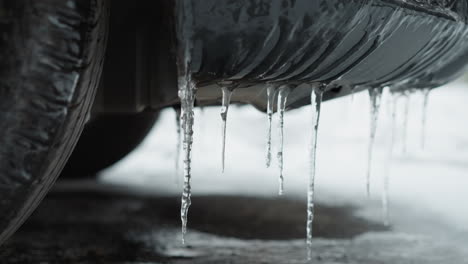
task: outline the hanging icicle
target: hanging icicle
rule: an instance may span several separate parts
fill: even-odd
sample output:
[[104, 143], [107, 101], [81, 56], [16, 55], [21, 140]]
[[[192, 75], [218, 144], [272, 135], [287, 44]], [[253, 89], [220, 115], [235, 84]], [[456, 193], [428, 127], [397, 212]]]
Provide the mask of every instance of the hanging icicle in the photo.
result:
[[184, 168], [183, 173], [184, 178], [182, 198], [181, 199], [182, 244], [185, 243], [185, 236], [187, 231], [188, 211], [191, 204], [191, 155], [193, 140], [193, 134], [194, 114], [193, 110], [195, 101], [196, 89], [195, 83], [192, 79], [191, 64], [191, 58], [193, 50], [193, 32], [192, 28], [193, 22], [192, 2], [188, 1], [176, 1], [176, 10], [182, 12], [176, 21], [177, 47], [178, 89], [178, 94], [181, 104], [181, 125], [183, 133], [183, 144], [184, 148], [183, 163]]
[[424, 151], [426, 139], [426, 130], [427, 114], [427, 110], [428, 106], [429, 96], [431, 89], [427, 88], [422, 90], [423, 96], [422, 116], [421, 133], [420, 137], [421, 139], [421, 149], [423, 149]]
[[403, 127], [402, 134], [403, 132], [402, 139], [403, 143], [402, 144], [402, 153], [405, 154], [407, 153], [407, 147], [408, 127], [409, 113], [410, 99], [410, 95], [406, 92], [403, 93], [405, 99], [404, 104], [404, 112]]
[[267, 117], [268, 121], [266, 147], [266, 168], [270, 167], [271, 163], [271, 142], [272, 120], [274, 109], [274, 101], [276, 93], [277, 87], [276, 85], [269, 84], [267, 88]]
[[200, 136], [201, 141], [203, 141], [203, 135], [205, 135], [205, 129], [206, 124], [205, 119], [206, 112], [205, 111], [205, 107], [203, 106], [197, 106], [198, 111], [197, 124], [198, 129], [198, 133]]
[[374, 144], [377, 127], [379, 112], [380, 106], [380, 102], [383, 88], [380, 87], [376, 88], [370, 88], [368, 89], [370, 101], [370, 134], [368, 146], [367, 172], [366, 173], [366, 185], [367, 195], [370, 196], [371, 171], [372, 167], [373, 148]]
[[389, 108], [391, 115], [391, 122], [390, 141], [388, 145], [388, 149], [385, 164], [385, 171], [383, 177], [383, 184], [382, 201], [381, 199], [382, 205], [382, 212], [383, 222], [386, 227], [390, 224], [389, 207], [389, 188], [391, 169], [393, 154], [394, 145], [396, 130], [396, 121], [397, 101], [397, 97], [390, 92], [389, 91], [390, 100], [389, 104]]
[[312, 84], [311, 87], [312, 89], [311, 94], [312, 116], [312, 132], [311, 136], [310, 159], [310, 170], [308, 187], [307, 196], [307, 215], [306, 232], [307, 254], [307, 259], [311, 261], [312, 249], [313, 228], [313, 224], [315, 209], [314, 198], [315, 184], [316, 162], [316, 155], [319, 123], [322, 98], [323, 91], [325, 90], [325, 86], [322, 84]]
[[183, 134], [184, 156], [183, 160], [184, 164], [184, 182], [181, 206], [182, 234], [182, 242], [185, 243], [185, 235], [187, 230], [188, 210], [191, 204], [191, 153], [193, 141], [193, 134], [194, 114], [193, 110], [195, 98], [195, 93], [196, 89], [190, 75], [180, 81], [179, 88], [179, 97], [182, 103], [181, 116]]
[[174, 179], [176, 184], [179, 185], [179, 173], [180, 163], [179, 165], [180, 157], [180, 152], [182, 143], [181, 124], [181, 108], [180, 106], [176, 106], [174, 107], [175, 113], [176, 129], [177, 137], [177, 141], [175, 155], [175, 179]]
[[278, 94], [277, 109], [279, 116], [278, 129], [279, 141], [279, 145], [277, 155], [279, 170], [279, 195], [282, 195], [284, 191], [284, 187], [283, 166], [283, 159], [284, 137], [284, 115], [287, 99], [288, 96], [291, 90], [291, 86], [284, 85], [279, 88]]
[[227, 122], [227, 118], [229, 107], [230, 102], [232, 94], [232, 88], [230, 88], [226, 86], [222, 86], [222, 100], [221, 113], [220, 113], [222, 121], [222, 145], [221, 162], [222, 172], [224, 172], [225, 166], [225, 156], [226, 136]]

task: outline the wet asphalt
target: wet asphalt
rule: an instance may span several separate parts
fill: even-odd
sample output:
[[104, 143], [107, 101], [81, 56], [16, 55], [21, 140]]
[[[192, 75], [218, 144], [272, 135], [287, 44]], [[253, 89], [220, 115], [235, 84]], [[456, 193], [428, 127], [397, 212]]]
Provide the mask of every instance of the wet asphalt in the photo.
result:
[[220, 196], [210, 195], [193, 197], [193, 205], [190, 209], [189, 230], [186, 246], [181, 244], [180, 229], [180, 197], [171, 196], [165, 197], [144, 195], [131, 192], [104, 189], [69, 189], [52, 191], [26, 223], [2, 248], [0, 255], [1, 263], [145, 263], [149, 264], [164, 263], [230, 263], [234, 264], [249, 263], [437, 263], [468, 263], [466, 254], [456, 246], [431, 237], [396, 231], [379, 223], [356, 216], [354, 206], [333, 206], [318, 204], [314, 232], [313, 255], [310, 261], [306, 260], [304, 233], [305, 206], [304, 202], [287, 198], [264, 198], [244, 196]]

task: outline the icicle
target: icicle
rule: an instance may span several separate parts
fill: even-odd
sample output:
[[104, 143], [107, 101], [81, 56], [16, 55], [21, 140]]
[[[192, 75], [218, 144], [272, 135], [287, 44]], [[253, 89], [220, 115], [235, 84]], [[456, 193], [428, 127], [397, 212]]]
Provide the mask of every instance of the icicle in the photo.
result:
[[179, 97], [181, 101], [181, 117], [183, 133], [184, 157], [184, 182], [181, 206], [182, 234], [182, 243], [185, 243], [185, 235], [187, 231], [188, 211], [191, 204], [191, 154], [193, 139], [193, 134], [194, 114], [193, 109], [194, 105], [196, 88], [193, 82], [192, 82], [190, 74], [187, 75], [179, 79]]
[[277, 154], [279, 170], [279, 195], [282, 195], [284, 190], [283, 166], [283, 160], [284, 130], [284, 115], [287, 99], [288, 96], [291, 90], [290, 86], [280, 86], [278, 93], [277, 108], [279, 115], [278, 131], [279, 139], [279, 145]]
[[188, 211], [191, 204], [191, 155], [193, 140], [193, 134], [194, 114], [193, 110], [195, 101], [196, 89], [195, 83], [192, 79], [192, 62], [191, 58], [193, 51], [193, 44], [192, 42], [194, 33], [192, 29], [193, 21], [192, 2], [188, 1], [176, 1], [175, 8], [180, 14], [176, 20], [177, 50], [178, 88], [178, 94], [181, 104], [181, 125], [183, 132], [183, 143], [184, 149], [183, 162], [184, 166], [183, 173], [184, 177], [183, 190], [181, 201], [182, 243], [185, 244], [185, 236], [187, 231]]
[[178, 95], [181, 105], [181, 127], [183, 131], [183, 142], [184, 150], [183, 161], [184, 167], [183, 172], [184, 178], [183, 191], [181, 201], [182, 243], [185, 244], [185, 236], [187, 231], [188, 211], [191, 204], [191, 151], [193, 140], [193, 131], [194, 115], [193, 110], [195, 99], [196, 87], [192, 79], [191, 66], [191, 57], [193, 50], [192, 37], [194, 33], [191, 29], [193, 22], [192, 2], [187, 1], [176, 1], [176, 10], [181, 13], [176, 21], [177, 49], [178, 90]]
[[[191, 153], [193, 141], [193, 134], [194, 114], [193, 110], [195, 101], [196, 87], [191, 78], [191, 74], [185, 70], [185, 74], [180, 76], [178, 81], [179, 89], [178, 93], [181, 103], [181, 127], [183, 131], [183, 148], [184, 152], [183, 159], [184, 168], [183, 173], [184, 178], [182, 198], [181, 199], [181, 210], [182, 232], [182, 243], [185, 244], [185, 236], [187, 231], [188, 215], [188, 211], [191, 204]], [[189, 69], [187, 65], [185, 69]]]
[[204, 116], [205, 112], [205, 107], [203, 106], [198, 106], [200, 118], [202, 116]]
[[351, 106], [354, 102], [355, 91], [356, 87], [351, 87], [351, 94], [350, 98]]
[[426, 126], [427, 114], [427, 110], [429, 95], [431, 90], [428, 88], [424, 89], [423, 90], [423, 100], [422, 115], [421, 134], [420, 139], [421, 137], [421, 149], [424, 149], [425, 147], [426, 135]]
[[174, 179], [176, 184], [179, 185], [179, 171], [180, 165], [179, 167], [180, 156], [180, 152], [182, 143], [181, 124], [181, 109], [179, 105], [178, 107], [174, 107], [176, 119], [176, 125], [177, 141], [175, 155], [175, 179]]
[[324, 86], [320, 84], [317, 86], [312, 86], [311, 96], [312, 114], [312, 124], [313, 128], [311, 137], [310, 158], [310, 168], [309, 181], [307, 195], [307, 214], [306, 233], [307, 253], [307, 257], [309, 261], [311, 259], [312, 249], [313, 227], [314, 214], [315, 210], [314, 206], [314, 190], [315, 184], [316, 162], [316, 158], [317, 140], [320, 115], [320, 111], [322, 99], [322, 95]]
[[403, 148], [402, 150], [403, 154], [406, 154], [407, 150], [407, 131], [408, 127], [409, 111], [410, 99], [409, 95], [410, 94], [404, 93], [405, 99], [404, 112], [403, 129], [402, 133], [403, 133], [402, 137], [403, 143]]
[[389, 93], [391, 100], [391, 128], [390, 141], [388, 147], [387, 157], [385, 163], [385, 169], [383, 181], [382, 204], [382, 210], [383, 222], [386, 227], [390, 224], [389, 218], [390, 220], [389, 213], [389, 185], [391, 169], [392, 157], [393, 159], [394, 140], [396, 131], [396, 125], [397, 97], [393, 96], [392, 93]]
[[266, 168], [270, 167], [271, 161], [271, 138], [272, 122], [272, 118], [274, 109], [274, 100], [276, 93], [277, 86], [273, 85], [269, 85], [267, 88], [267, 110], [268, 126], [267, 133], [266, 154]]
[[222, 86], [222, 102], [221, 113], [220, 113], [222, 120], [222, 147], [221, 160], [222, 172], [224, 172], [225, 164], [225, 153], [226, 135], [227, 121], [227, 117], [232, 91], [229, 87], [225, 86]]
[[377, 126], [378, 116], [379, 116], [380, 102], [381, 97], [383, 88], [370, 88], [368, 89], [370, 100], [370, 104], [371, 108], [370, 113], [370, 136], [368, 146], [368, 154], [366, 180], [366, 185], [367, 195], [370, 196], [370, 188], [371, 174], [372, 164], [373, 148]]
[[201, 136], [205, 134], [205, 124], [206, 122], [204, 121], [205, 117], [205, 107], [203, 106], [198, 106], [197, 109], [199, 109], [198, 113], [198, 117], [196, 118], [200, 121], [197, 121], [198, 127], [199, 135], [202, 135]]

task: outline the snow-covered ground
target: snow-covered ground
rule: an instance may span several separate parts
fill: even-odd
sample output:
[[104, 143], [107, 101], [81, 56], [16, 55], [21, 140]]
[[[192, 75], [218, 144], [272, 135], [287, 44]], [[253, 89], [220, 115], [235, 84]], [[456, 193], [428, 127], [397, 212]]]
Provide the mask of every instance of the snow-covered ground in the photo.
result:
[[[404, 131], [403, 124], [405, 98], [398, 99], [396, 140], [390, 170], [391, 221], [396, 230], [439, 234], [448, 233], [466, 243], [468, 236], [468, 211], [466, 205], [468, 201], [468, 125], [467, 119], [468, 84], [457, 82], [431, 92], [427, 112], [426, 147], [421, 149], [421, 126], [423, 99], [422, 93], [418, 92], [411, 95], [407, 131], [407, 152], [403, 153]], [[358, 213], [372, 219], [381, 220], [380, 200], [391, 131], [390, 102], [388, 94], [384, 94], [375, 145], [372, 172], [371, 200], [367, 198], [365, 187], [365, 177], [367, 162], [367, 147], [369, 136], [369, 99], [367, 93], [354, 94], [354, 100], [350, 96], [323, 103], [317, 154], [316, 198], [321, 201], [332, 204], [356, 205], [363, 209]], [[196, 110], [192, 189], [194, 196], [208, 194], [235, 194], [274, 197], [278, 192], [278, 171], [276, 158], [269, 169], [265, 168], [265, 151], [267, 120], [266, 115], [249, 106], [231, 105], [229, 110], [226, 149], [226, 170], [221, 174], [221, 120], [218, 106]], [[174, 110], [168, 109], [161, 113], [159, 121], [142, 145], [122, 162], [103, 172], [101, 178], [104, 182], [128, 186], [135, 186], [150, 193], [164, 194], [180, 194], [182, 177], [176, 181], [175, 168], [175, 159], [177, 136]], [[285, 118], [285, 138], [284, 157], [285, 197], [305, 199], [309, 164], [309, 146], [311, 131], [311, 106], [287, 112]], [[277, 132], [274, 123], [273, 138], [273, 158], [275, 158]]]

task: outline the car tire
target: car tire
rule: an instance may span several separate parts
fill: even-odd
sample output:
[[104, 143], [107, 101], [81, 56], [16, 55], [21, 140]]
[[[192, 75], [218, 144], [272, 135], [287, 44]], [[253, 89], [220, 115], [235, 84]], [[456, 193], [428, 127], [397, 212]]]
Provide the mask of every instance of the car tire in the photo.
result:
[[108, 6], [107, 0], [0, 0], [0, 189], [0, 243], [4, 242], [21, 225], [37, 206], [51, 187], [64, 166], [76, 143], [82, 130], [91, 107], [100, 78], [107, 36]]

